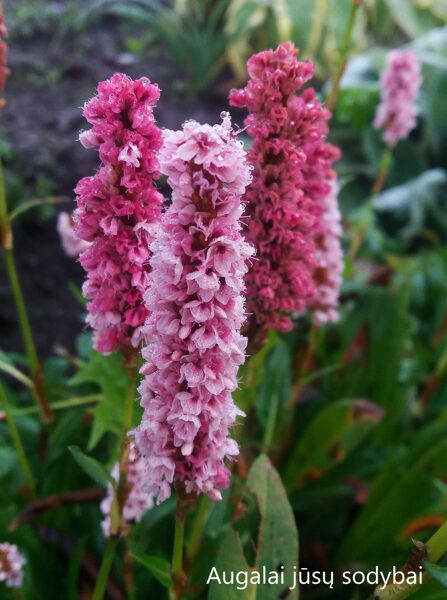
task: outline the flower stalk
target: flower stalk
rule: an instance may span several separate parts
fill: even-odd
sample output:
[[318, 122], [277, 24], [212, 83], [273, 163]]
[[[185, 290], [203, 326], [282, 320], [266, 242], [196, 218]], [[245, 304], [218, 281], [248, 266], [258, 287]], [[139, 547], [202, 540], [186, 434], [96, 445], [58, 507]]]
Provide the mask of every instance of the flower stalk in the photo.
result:
[[135, 388], [137, 376], [137, 368], [135, 367], [129, 369], [129, 378], [128, 389], [124, 405], [123, 426], [119, 446], [119, 475], [118, 482], [111, 507], [110, 522], [110, 535], [114, 536], [122, 532], [122, 516], [127, 494], [126, 485], [126, 476], [128, 464], [129, 453], [128, 432], [132, 429], [133, 409], [135, 398]]
[[175, 600], [180, 600], [183, 594], [183, 589], [185, 582], [185, 574], [183, 568], [183, 553], [185, 524], [185, 514], [180, 511], [176, 512], [175, 526], [172, 561], [172, 580], [174, 596]]
[[42, 368], [37, 353], [28, 314], [13, 254], [13, 239], [11, 226], [7, 208], [6, 194], [5, 189], [2, 164], [0, 159], [0, 245], [3, 250], [7, 272], [15, 305], [23, 342], [29, 365], [34, 386], [32, 390], [33, 394], [36, 399], [43, 422], [50, 423], [54, 418], [46, 397], [44, 386], [44, 377]]
[[202, 494], [198, 502], [197, 509], [187, 547], [186, 554], [189, 564], [192, 564], [199, 550], [200, 544], [210, 505], [210, 500], [208, 496]]
[[380, 194], [386, 182], [392, 162], [392, 148], [388, 145], [384, 147], [379, 163], [379, 168], [373, 186], [370, 198], [365, 206], [364, 211], [360, 224], [354, 232], [348, 253], [348, 257], [352, 262], [357, 255], [363, 244], [367, 230], [372, 221], [374, 214], [374, 205], [378, 195]]
[[7, 423], [15, 450], [18, 457], [20, 466], [27, 485], [27, 491], [31, 500], [34, 500], [36, 496], [36, 488], [34, 479], [18, 429], [12, 416], [7, 396], [3, 387], [0, 383], [0, 401], [3, 407]]
[[92, 598], [92, 600], [102, 600], [104, 596], [107, 584], [108, 577], [109, 575], [118, 541], [118, 537], [110, 537], [107, 542], [97, 581]]
[[[412, 595], [420, 589], [429, 579], [428, 572], [423, 575], [423, 583], [413, 583], [405, 582], [401, 584], [392, 584], [383, 589], [377, 588], [372, 596], [371, 600], [404, 600]], [[437, 563], [447, 552], [447, 521], [435, 532], [425, 545], [418, 541], [417, 544], [423, 546], [424, 553], [432, 563]], [[403, 570], [405, 571], [405, 566]]]

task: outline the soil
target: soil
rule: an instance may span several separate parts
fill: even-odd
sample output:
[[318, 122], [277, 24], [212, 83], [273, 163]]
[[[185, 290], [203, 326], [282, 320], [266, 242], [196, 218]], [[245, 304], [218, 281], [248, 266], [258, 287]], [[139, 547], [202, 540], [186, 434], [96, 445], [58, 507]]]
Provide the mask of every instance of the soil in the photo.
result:
[[[11, 72], [5, 92], [7, 103], [0, 122], [0, 139], [5, 141], [15, 157], [11, 162], [6, 156], [4, 168], [18, 170], [21, 178], [32, 188], [35, 182], [43, 178], [51, 183], [53, 195], [67, 197], [67, 202], [56, 210], [73, 210], [73, 189], [79, 179], [94, 172], [98, 164], [97, 153], [82, 148], [77, 139], [80, 130], [86, 125], [81, 113], [82, 103], [93, 95], [97, 82], [107, 78], [117, 71], [122, 71], [133, 77], [147, 76], [161, 86], [162, 98], [156, 111], [158, 123], [163, 127], [178, 128], [187, 117], [204, 122], [217, 122], [222, 109], [227, 109], [225, 97], [189, 98], [176, 67], [162, 51], [154, 47], [142, 56], [131, 54], [125, 48], [126, 33], [117, 19], [106, 17], [77, 35], [63, 34], [56, 29], [35, 32], [30, 35], [14, 36], [9, 41], [8, 61]], [[57, 344], [72, 351], [76, 337], [83, 327], [82, 308], [68, 287], [70, 281], [80, 286], [84, 275], [79, 264], [64, 255], [55, 228], [56, 216], [43, 221], [28, 213], [15, 229], [15, 254], [39, 354], [44, 357], [52, 355]], [[0, 349], [7, 351], [21, 351], [21, 341], [2, 261], [0, 263]], [[131, 35], [138, 37], [138, 30]]]

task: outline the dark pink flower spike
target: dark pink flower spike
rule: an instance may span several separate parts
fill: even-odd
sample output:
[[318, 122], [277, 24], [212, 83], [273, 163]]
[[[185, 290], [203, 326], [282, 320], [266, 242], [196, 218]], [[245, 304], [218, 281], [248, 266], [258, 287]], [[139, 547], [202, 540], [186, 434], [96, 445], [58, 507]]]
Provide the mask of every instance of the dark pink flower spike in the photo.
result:
[[297, 313], [310, 306], [314, 300], [318, 289], [313, 275], [318, 264], [315, 239], [322, 227], [321, 218], [324, 200], [330, 191], [330, 182], [335, 176], [331, 165], [339, 156], [339, 149], [325, 142], [330, 114], [321, 104], [312, 88], [304, 89], [298, 97], [295, 93], [314, 75], [312, 62], [298, 62], [298, 52], [291, 43], [283, 43], [275, 51], [269, 50], [253, 55], [247, 63], [250, 79], [244, 89], [231, 91], [230, 105], [248, 108], [249, 114], [245, 120], [248, 133], [253, 139], [253, 144], [248, 153], [249, 162], [253, 165], [253, 180], [246, 193], [248, 219], [245, 239], [255, 245], [257, 258], [246, 277], [248, 311], [261, 329], [291, 330], [292, 326], [291, 313]]
[[143, 294], [148, 284], [151, 234], [151, 226], [160, 220], [163, 197], [155, 188], [154, 179], [159, 178], [159, 165], [157, 155], [162, 143], [161, 131], [155, 124], [153, 108], [159, 97], [159, 89], [146, 78], [135, 80], [117, 72], [110, 80], [99, 83], [97, 95], [84, 105], [84, 115], [93, 128], [80, 134], [80, 141], [87, 148], [98, 146], [102, 164], [95, 176], [83, 178], [76, 187], [77, 207], [74, 216], [78, 238], [91, 243], [79, 259], [88, 274], [82, 291], [88, 300], [88, 322], [94, 330], [94, 345], [99, 352], [108, 353], [118, 348], [139, 346], [142, 340], [141, 329], [149, 312], [143, 301]]

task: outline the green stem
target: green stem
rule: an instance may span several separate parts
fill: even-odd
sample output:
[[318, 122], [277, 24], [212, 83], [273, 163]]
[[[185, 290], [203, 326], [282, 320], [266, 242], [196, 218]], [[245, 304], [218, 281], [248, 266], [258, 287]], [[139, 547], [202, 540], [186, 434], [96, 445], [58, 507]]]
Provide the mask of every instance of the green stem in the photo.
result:
[[388, 176], [391, 164], [392, 154], [392, 148], [389, 146], [385, 146], [382, 152], [379, 164], [377, 175], [373, 185], [372, 192], [372, 199], [374, 200], [376, 197], [382, 190]]
[[175, 528], [172, 560], [172, 578], [175, 597], [177, 600], [181, 598], [182, 594], [181, 590], [184, 577], [183, 566], [183, 548], [184, 542], [185, 520], [185, 514], [176, 513]]
[[3, 168], [1, 158], [0, 160], [0, 248], [12, 248], [12, 233], [10, 224], [10, 220], [8, 214], [4, 181]]
[[329, 0], [315, 0], [310, 32], [309, 34], [307, 46], [304, 55], [307, 56], [315, 56], [320, 45], [329, 9], [328, 4]]
[[428, 552], [428, 557], [431, 562], [438, 562], [447, 551], [447, 521], [436, 531], [426, 544]]
[[[99, 394], [93, 394], [83, 397], [77, 397], [52, 403], [50, 403], [50, 407], [52, 411], [59, 410], [67, 409], [84, 405], [93, 404], [99, 401], [103, 397]], [[34, 414], [40, 410], [36, 407], [33, 406], [11, 411], [11, 415], [14, 417], [21, 416], [25, 416], [29, 415]], [[0, 421], [1, 419], [1, 412], [0, 414]]]
[[127, 600], [136, 600], [135, 584], [133, 574], [133, 570], [132, 557], [130, 552], [129, 539], [127, 535], [124, 540], [125, 543], [124, 558], [123, 576], [124, 578], [127, 596]]
[[278, 393], [274, 393], [270, 405], [268, 417], [262, 445], [262, 449], [263, 453], [267, 453], [271, 446], [273, 441], [276, 422], [279, 405], [279, 397]]
[[43, 421], [48, 423], [53, 420], [53, 416], [47, 402], [44, 390], [43, 373], [37, 354], [26, 307], [14, 259], [12, 236], [9, 217], [7, 211], [7, 207], [2, 165], [0, 160], [0, 244], [3, 248], [6, 266], [15, 305], [23, 342], [28, 359], [35, 389], [34, 394], [40, 410], [41, 416]]
[[189, 540], [186, 553], [189, 562], [192, 563], [197, 555], [200, 545], [203, 531], [206, 521], [210, 504], [210, 499], [206, 494], [202, 494], [198, 503], [198, 508], [196, 513]]
[[5, 260], [12, 291], [17, 311], [18, 318], [26, 353], [27, 354], [31, 370], [33, 374], [37, 371], [39, 363], [30, 325], [26, 308], [13, 256], [12, 249], [4, 249]]
[[14, 447], [18, 457], [25, 481], [26, 481], [31, 499], [34, 500], [36, 496], [35, 486], [35, 482], [18, 429], [12, 416], [11, 413], [7, 396], [2, 385], [0, 383], [0, 398], [6, 417], [6, 421], [10, 432]]
[[110, 571], [114, 556], [115, 551], [118, 541], [118, 537], [110, 537], [107, 542], [97, 581], [92, 598], [92, 600], [102, 600], [105, 592]]
[[353, 31], [355, 23], [356, 15], [360, 5], [359, 0], [352, 0], [352, 2], [347, 24], [344, 34], [337, 69], [333, 79], [331, 91], [330, 92], [326, 104], [330, 111], [334, 110], [338, 97], [341, 80], [345, 70]]
[[[429, 576], [425, 572], [423, 579], [423, 583], [417, 583], [413, 584], [409, 583], [396, 584], [387, 586], [384, 590], [376, 589], [373, 596], [372, 600], [404, 600], [412, 595], [421, 588], [423, 584], [429, 580]], [[447, 552], [447, 521], [435, 532], [425, 545], [429, 561], [436, 564]]]
[[111, 517], [111, 536], [116, 535], [120, 532], [121, 526], [121, 522], [122, 508], [125, 502], [125, 494], [126, 476], [128, 460], [128, 432], [132, 429], [133, 410], [135, 399], [135, 388], [137, 373], [136, 367], [129, 369], [129, 383], [124, 405], [123, 424], [118, 453], [119, 453], [119, 478], [117, 488], [112, 503], [110, 519]]
[[27, 387], [33, 391], [34, 385], [33, 381], [18, 369], [12, 365], [1, 360], [0, 361], [0, 370], [6, 373], [18, 381], [22, 383]]
[[391, 164], [392, 154], [392, 148], [387, 146], [383, 149], [379, 164], [377, 175], [371, 192], [371, 196], [366, 205], [364, 214], [360, 225], [354, 233], [348, 253], [348, 258], [352, 261], [354, 260], [364, 241], [367, 230], [374, 216], [374, 205], [378, 195], [382, 190], [388, 176]]

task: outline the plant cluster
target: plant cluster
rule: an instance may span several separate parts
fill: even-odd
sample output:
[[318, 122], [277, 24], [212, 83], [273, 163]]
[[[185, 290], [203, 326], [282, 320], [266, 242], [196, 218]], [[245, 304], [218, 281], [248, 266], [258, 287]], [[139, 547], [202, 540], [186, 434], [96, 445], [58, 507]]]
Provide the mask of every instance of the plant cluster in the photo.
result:
[[[76, 356], [66, 353], [40, 362], [16, 263], [11, 211], [0, 169], [0, 244], [23, 341], [24, 356], [0, 353], [0, 487], [6, 500], [0, 512], [0, 598], [151, 598], [162, 594], [173, 599], [350, 598], [437, 600], [445, 596], [447, 539], [446, 438], [447, 267], [445, 199], [447, 184], [444, 152], [447, 130], [441, 128], [433, 91], [447, 82], [434, 60], [433, 39], [390, 52], [374, 89], [363, 85], [371, 65], [348, 60], [358, 15], [369, 16], [370, 2], [352, 1], [347, 12], [343, 37], [327, 90], [316, 92], [313, 61], [298, 61], [298, 51], [290, 40], [253, 54], [247, 61], [248, 82], [230, 92], [218, 124], [186, 120], [179, 130], [161, 129], [156, 120], [164, 91], [146, 77], [134, 79], [120, 72], [101, 83], [82, 111], [91, 128], [79, 133], [82, 146], [99, 152], [100, 167], [77, 183], [74, 213], [60, 213], [57, 226], [64, 250], [83, 265], [86, 280], [78, 295], [88, 331], [79, 333]], [[407, 574], [423, 573], [424, 579], [374, 587], [366, 574], [395, 566]], [[231, 3], [196, 2], [204, 21], [217, 31]], [[0, 91], [7, 73], [6, 30], [0, 10]], [[242, 131], [233, 127], [227, 106], [248, 111]], [[169, 15], [188, 20], [188, 9], [180, 1]], [[156, 20], [152, 2], [140, 5]], [[317, 573], [334, 574], [329, 586]]]

